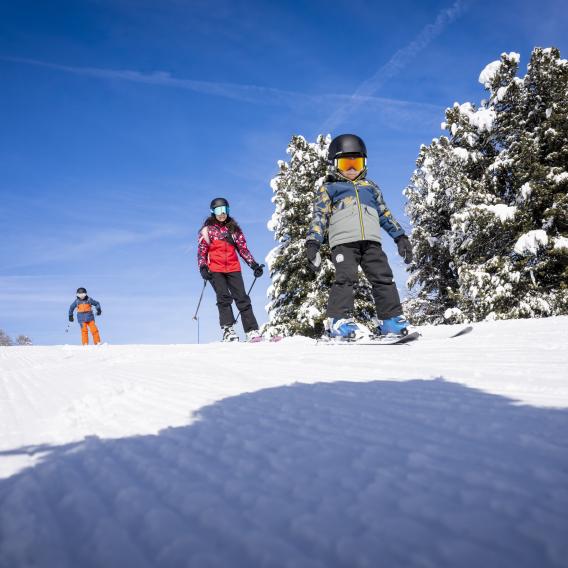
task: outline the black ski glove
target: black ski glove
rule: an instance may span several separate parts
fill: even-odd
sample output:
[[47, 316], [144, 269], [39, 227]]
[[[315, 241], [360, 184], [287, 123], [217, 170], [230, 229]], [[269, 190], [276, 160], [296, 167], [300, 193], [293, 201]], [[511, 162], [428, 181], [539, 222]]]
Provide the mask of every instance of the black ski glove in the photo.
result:
[[253, 275], [257, 278], [261, 277], [263, 274], [263, 269], [264, 265], [260, 265], [256, 262], [251, 265], [251, 269], [253, 270]]
[[73, 315], [69, 315], [69, 322], [73, 322], [74, 320], [74, 319]]
[[321, 267], [321, 256], [319, 251], [320, 247], [320, 242], [313, 240], [308, 240], [305, 245], [306, 250], [306, 254], [308, 262], [308, 268], [316, 274], [320, 271]]
[[208, 281], [212, 280], [212, 275], [208, 267], [209, 266], [204, 265], [200, 267], [200, 273], [203, 279], [207, 281]]
[[102, 309], [100, 308], [98, 308], [96, 314], [98, 316], [100, 316], [102, 313]]
[[411, 243], [406, 235], [401, 235], [394, 240], [397, 245], [399, 254], [404, 260], [405, 264], [410, 264], [413, 259], [413, 252]]

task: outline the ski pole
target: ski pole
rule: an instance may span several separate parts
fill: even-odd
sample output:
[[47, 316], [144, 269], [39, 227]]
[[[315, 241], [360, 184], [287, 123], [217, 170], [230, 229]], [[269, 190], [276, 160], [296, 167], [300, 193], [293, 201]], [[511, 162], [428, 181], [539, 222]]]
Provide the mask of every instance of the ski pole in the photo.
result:
[[71, 323], [72, 322], [69, 322], [66, 329], [65, 328], [65, 333], [68, 333]]
[[198, 303], [194, 316], [193, 315], [193, 320], [198, 320], [197, 314], [198, 314], [202, 300], [205, 289], [207, 282], [207, 280], [204, 280], [203, 288], [202, 288]]
[[[249, 296], [252, 289], [254, 285], [258, 278], [259, 277], [255, 277], [247, 293], [247, 296]], [[234, 323], [237, 323], [239, 319], [240, 315], [240, 310], [239, 313], [236, 318]], [[263, 264], [259, 266], [262, 268], [264, 268], [265, 265]]]

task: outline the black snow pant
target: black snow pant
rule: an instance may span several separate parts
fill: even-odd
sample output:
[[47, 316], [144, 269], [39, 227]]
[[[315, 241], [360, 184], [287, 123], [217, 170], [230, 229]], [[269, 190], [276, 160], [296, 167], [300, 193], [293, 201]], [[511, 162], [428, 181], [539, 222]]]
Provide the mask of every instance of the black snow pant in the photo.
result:
[[239, 271], [223, 273], [217, 272], [212, 272], [212, 276], [211, 283], [216, 293], [217, 301], [217, 305], [219, 312], [219, 319], [221, 327], [234, 324], [235, 320], [231, 304], [234, 299], [242, 318], [242, 322], [245, 333], [258, 329], [258, 324], [253, 312], [251, 302], [249, 297], [246, 293], [242, 273]]
[[386, 255], [383, 251], [380, 243], [371, 241], [359, 241], [334, 246], [330, 254], [335, 267], [335, 280], [330, 291], [327, 312], [328, 317], [341, 318], [352, 316], [354, 309], [354, 286], [358, 280], [358, 265], [362, 267], [364, 273], [371, 285], [378, 319], [386, 319], [403, 314], [400, 299]]

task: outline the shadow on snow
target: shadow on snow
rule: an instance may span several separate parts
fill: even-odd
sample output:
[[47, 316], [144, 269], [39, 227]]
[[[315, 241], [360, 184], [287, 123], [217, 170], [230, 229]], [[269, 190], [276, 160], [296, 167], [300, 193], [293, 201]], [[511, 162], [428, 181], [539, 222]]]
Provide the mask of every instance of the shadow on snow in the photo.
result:
[[79, 443], [55, 447], [22, 448], [1, 454], [44, 452], [42, 463], [0, 482], [0, 567], [15, 568], [26, 566], [66, 568], [85, 567], [315, 567], [532, 567], [563, 566], [568, 556], [566, 533], [568, 526], [568, 412], [514, 404], [511, 400], [443, 380], [386, 381], [297, 384], [231, 397], [201, 409], [191, 426], [164, 429], [160, 434], [112, 440], [90, 437]]

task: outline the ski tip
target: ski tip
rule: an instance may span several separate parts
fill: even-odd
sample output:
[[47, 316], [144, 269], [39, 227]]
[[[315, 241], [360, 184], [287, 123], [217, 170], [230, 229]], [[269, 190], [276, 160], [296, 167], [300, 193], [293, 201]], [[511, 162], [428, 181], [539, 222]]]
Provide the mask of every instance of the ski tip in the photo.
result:
[[473, 327], [471, 326], [467, 326], [460, 330], [456, 333], [450, 336], [450, 338], [453, 338], [465, 335], [473, 331]]

